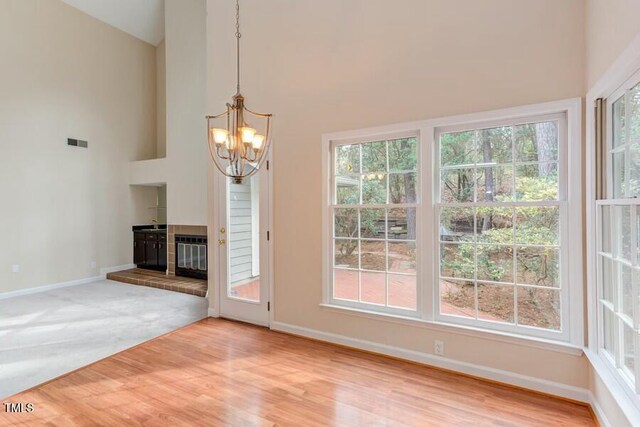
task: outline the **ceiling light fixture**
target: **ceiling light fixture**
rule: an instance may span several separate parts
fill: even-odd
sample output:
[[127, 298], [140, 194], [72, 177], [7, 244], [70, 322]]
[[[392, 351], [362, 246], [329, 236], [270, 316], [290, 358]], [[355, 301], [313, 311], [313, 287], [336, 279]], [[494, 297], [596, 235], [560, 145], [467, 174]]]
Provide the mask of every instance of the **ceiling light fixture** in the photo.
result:
[[[257, 173], [267, 156], [271, 141], [271, 114], [262, 114], [253, 112], [245, 107], [244, 98], [240, 91], [240, 15], [239, 0], [236, 0], [236, 44], [237, 90], [232, 103], [227, 103], [225, 113], [206, 117], [208, 142], [210, 153], [216, 167], [226, 176], [232, 178], [233, 182], [237, 184], [243, 183], [244, 179]], [[249, 125], [246, 120], [249, 116], [256, 122], [263, 121], [263, 129], [262, 133], [255, 127]], [[226, 120], [226, 124], [219, 125]]]

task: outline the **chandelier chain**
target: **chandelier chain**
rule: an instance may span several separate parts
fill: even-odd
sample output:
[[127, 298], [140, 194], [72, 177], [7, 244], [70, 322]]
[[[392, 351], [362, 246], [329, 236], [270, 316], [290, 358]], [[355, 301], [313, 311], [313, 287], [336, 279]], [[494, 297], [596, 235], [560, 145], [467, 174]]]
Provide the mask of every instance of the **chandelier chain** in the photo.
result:
[[236, 48], [237, 52], [236, 51], [237, 57], [237, 93], [240, 94], [240, 39], [242, 36], [240, 32], [240, 11], [239, 0], [236, 0], [236, 31], [235, 35], [237, 44]]
[[[240, 9], [239, 0], [235, 0], [235, 20], [237, 93], [232, 99], [232, 103], [226, 103], [226, 112], [216, 115], [207, 115], [207, 141], [211, 157], [217, 169], [224, 175], [233, 179], [235, 184], [242, 184], [244, 180], [256, 174], [266, 159], [271, 143], [271, 122], [272, 114], [265, 114], [253, 112], [245, 107], [245, 100], [240, 91], [241, 74], [240, 45], [242, 35], [240, 29]], [[219, 124], [226, 119], [226, 126], [217, 127], [215, 122]], [[245, 116], [255, 123], [253, 127], [246, 121]], [[264, 126], [255, 126], [260, 121]]]

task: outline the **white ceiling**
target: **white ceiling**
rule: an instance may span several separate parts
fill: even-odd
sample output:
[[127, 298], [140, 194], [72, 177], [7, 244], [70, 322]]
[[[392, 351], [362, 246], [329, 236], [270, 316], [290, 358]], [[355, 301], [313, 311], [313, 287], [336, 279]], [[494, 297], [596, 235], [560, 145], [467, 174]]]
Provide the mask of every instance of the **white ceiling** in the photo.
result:
[[93, 17], [117, 28], [155, 46], [164, 39], [164, 0], [61, 0], [64, 2], [80, 10]]

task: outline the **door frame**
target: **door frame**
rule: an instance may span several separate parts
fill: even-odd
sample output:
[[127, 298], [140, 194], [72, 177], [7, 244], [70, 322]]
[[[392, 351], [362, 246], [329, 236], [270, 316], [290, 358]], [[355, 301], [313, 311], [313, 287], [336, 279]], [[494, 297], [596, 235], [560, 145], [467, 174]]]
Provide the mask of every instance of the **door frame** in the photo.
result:
[[[219, 246], [215, 246], [219, 238], [219, 230], [224, 220], [221, 216], [221, 210], [217, 201], [226, 196], [221, 190], [226, 183], [226, 177], [221, 174], [210, 161], [207, 169], [208, 181], [208, 224], [207, 231], [209, 244], [208, 257], [210, 269], [208, 276], [208, 294], [209, 304], [208, 317], [221, 318], [221, 309], [220, 305], [221, 293], [226, 284], [221, 283], [219, 272], [220, 266]], [[270, 306], [268, 313], [268, 325], [261, 325], [271, 328], [274, 322], [275, 303], [274, 292], [274, 240], [273, 225], [274, 221], [273, 186], [273, 160], [272, 151], [270, 151], [262, 167], [268, 170], [266, 174], [268, 194], [267, 201], [267, 214], [266, 229], [269, 234], [269, 238], [265, 246], [268, 250], [266, 255], [268, 274], [260, 276], [268, 280], [268, 299]], [[242, 320], [229, 318], [233, 320]]]

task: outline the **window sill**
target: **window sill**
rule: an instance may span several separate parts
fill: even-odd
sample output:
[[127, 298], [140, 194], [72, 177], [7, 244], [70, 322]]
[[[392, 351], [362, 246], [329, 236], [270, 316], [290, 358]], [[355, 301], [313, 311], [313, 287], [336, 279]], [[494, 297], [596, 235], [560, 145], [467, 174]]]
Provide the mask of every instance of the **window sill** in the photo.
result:
[[383, 313], [378, 313], [360, 309], [333, 304], [323, 303], [319, 306], [325, 310], [347, 315], [375, 320], [379, 321], [383, 321], [416, 327], [426, 328], [434, 331], [450, 333], [506, 343], [516, 345], [524, 346], [577, 356], [583, 355], [584, 351], [582, 347], [577, 346], [566, 343], [551, 341], [538, 338], [528, 337], [501, 332], [482, 329], [427, 320], [406, 316]]

